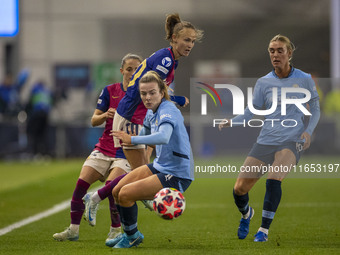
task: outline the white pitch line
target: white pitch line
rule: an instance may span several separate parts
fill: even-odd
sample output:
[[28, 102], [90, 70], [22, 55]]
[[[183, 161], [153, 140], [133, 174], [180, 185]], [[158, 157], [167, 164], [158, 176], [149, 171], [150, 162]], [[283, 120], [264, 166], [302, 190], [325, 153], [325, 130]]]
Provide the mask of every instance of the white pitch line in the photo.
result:
[[[12, 224], [4, 228], [0, 229], [0, 236], [4, 235], [14, 230], [34, 222], [50, 216], [57, 213], [70, 207], [70, 205], [71, 199], [69, 199], [65, 201], [55, 205], [51, 208], [47, 210], [37, 214], [29, 217], [18, 222]], [[87, 192], [92, 192], [103, 187], [104, 186], [102, 186], [91, 189]]]
[[29, 217], [20, 221], [10, 225], [4, 228], [0, 229], [0, 236], [4, 235], [14, 230], [29, 224], [47, 217], [66, 209], [69, 207], [70, 207], [70, 200], [68, 200], [54, 206], [51, 208], [45, 211]]

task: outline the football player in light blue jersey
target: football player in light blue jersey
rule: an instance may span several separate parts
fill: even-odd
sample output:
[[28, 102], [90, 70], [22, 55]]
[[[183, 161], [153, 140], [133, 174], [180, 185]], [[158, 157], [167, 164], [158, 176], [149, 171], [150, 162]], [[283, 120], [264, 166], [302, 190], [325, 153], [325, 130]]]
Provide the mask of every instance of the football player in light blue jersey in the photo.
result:
[[188, 188], [194, 178], [193, 175], [193, 161], [189, 139], [187, 132], [184, 125], [184, 120], [180, 112], [173, 103], [170, 102], [165, 83], [155, 71], [149, 71], [140, 79], [140, 94], [143, 102], [148, 111], [145, 119], [143, 128], [138, 136], [132, 136], [122, 131], [114, 131], [113, 135], [121, 140], [125, 145], [140, 144], [151, 144], [156, 145], [156, 158], [153, 163], [139, 167], [128, 174], [122, 179], [113, 190], [113, 194], [119, 210], [123, 227], [125, 233], [113, 240], [109, 246], [116, 248], [128, 248], [139, 245], [145, 237], [137, 230], [137, 218], [138, 208], [136, 202], [138, 200], [152, 200], [155, 194], [164, 187], [172, 187], [183, 192]]
[[[244, 115], [239, 115], [219, 126], [220, 130], [224, 127], [228, 127], [247, 123], [253, 116], [253, 111], [262, 109], [269, 110], [277, 103], [277, 107], [273, 112], [266, 115], [263, 126], [257, 140], [240, 170], [257, 169], [253, 171], [241, 171], [234, 186], [233, 192], [235, 203], [242, 215], [238, 230], [238, 239], [244, 239], [248, 235], [250, 221], [254, 214], [254, 209], [250, 207], [248, 193], [264, 173], [264, 169], [268, 170], [266, 185], [266, 192], [263, 205], [262, 218], [262, 224], [255, 236], [254, 242], [264, 242], [268, 240], [268, 231], [282, 196], [281, 183], [292, 167], [298, 163], [302, 151], [309, 148], [311, 141], [311, 137], [320, 117], [319, 97], [311, 75], [293, 67], [290, 63], [295, 47], [287, 37], [280, 35], [275, 35], [269, 44], [268, 51], [274, 70], [258, 80], [255, 86], [252, 103], [254, 108], [252, 112], [247, 106]], [[300, 92], [296, 89], [289, 93], [282, 93], [284, 89], [293, 90], [289, 88], [301, 88]], [[308, 109], [311, 114], [307, 127], [305, 124]], [[288, 99], [290, 103], [300, 100], [301, 104], [286, 104]], [[282, 107], [286, 109], [286, 115], [281, 113]], [[309, 110], [302, 101], [308, 101]], [[277, 90], [277, 98], [273, 91]]]

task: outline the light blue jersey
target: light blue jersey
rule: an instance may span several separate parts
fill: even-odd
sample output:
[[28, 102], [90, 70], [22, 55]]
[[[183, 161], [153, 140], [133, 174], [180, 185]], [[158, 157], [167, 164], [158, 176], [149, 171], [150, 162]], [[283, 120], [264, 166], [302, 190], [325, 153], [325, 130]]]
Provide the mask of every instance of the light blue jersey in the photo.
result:
[[[305, 130], [305, 115], [295, 104], [286, 104], [286, 115], [281, 115], [281, 88], [302, 88], [307, 89], [311, 94], [310, 102], [314, 99], [318, 99], [318, 95], [315, 84], [310, 75], [298, 69], [292, 67], [290, 74], [287, 78], [278, 78], [274, 71], [273, 71], [262, 77], [258, 80], [255, 86], [253, 96], [253, 104], [256, 109], [271, 109], [273, 98], [272, 88], [277, 88], [278, 96], [278, 105], [275, 111], [271, 114], [265, 116], [265, 120], [279, 120], [274, 123], [271, 121], [265, 121], [257, 140], [257, 143], [267, 145], [277, 145], [291, 141], [296, 142]], [[305, 97], [304, 93], [287, 93], [286, 98], [294, 99], [299, 98], [303, 98]], [[286, 126], [279, 124], [284, 120], [289, 120], [289, 119], [297, 121], [286, 121], [284, 122]], [[303, 105], [306, 109], [306, 104]], [[295, 126], [293, 127], [287, 127], [289, 126]]]
[[160, 172], [178, 177], [192, 180], [194, 179], [193, 172], [194, 165], [188, 133], [187, 132], [184, 123], [184, 119], [181, 113], [173, 103], [164, 99], [154, 114], [152, 110], [148, 110], [144, 122], [144, 128], [151, 130], [151, 134], [157, 132], [162, 124], [167, 123], [171, 124], [173, 128], [171, 136], [167, 144], [156, 145], [156, 157], [152, 165]]

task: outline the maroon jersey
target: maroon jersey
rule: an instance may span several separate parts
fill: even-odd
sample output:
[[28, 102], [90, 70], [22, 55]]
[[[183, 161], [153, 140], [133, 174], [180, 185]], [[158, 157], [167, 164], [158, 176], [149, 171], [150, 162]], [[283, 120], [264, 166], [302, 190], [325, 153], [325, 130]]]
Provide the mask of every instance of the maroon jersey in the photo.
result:
[[[104, 112], [106, 112], [109, 108], [113, 108], [117, 109], [120, 100], [124, 97], [125, 93], [123, 89], [123, 83], [116, 83], [107, 86], [103, 89], [101, 93], [97, 102], [97, 106], [96, 108]], [[117, 148], [114, 147], [113, 137], [109, 135], [112, 129], [113, 119], [106, 119], [105, 129], [102, 135], [99, 139], [99, 142], [95, 146], [95, 150], [98, 150], [107, 156], [115, 158], [126, 158], [121, 147]]]

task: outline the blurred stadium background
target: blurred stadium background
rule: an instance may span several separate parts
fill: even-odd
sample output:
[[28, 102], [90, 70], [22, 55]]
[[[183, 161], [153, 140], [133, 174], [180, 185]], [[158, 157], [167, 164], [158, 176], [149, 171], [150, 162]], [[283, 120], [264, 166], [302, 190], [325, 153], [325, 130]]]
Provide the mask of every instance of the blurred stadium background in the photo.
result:
[[[131, 52], [147, 57], [158, 49], [169, 45], [164, 39], [164, 20], [167, 13], [178, 12], [182, 19], [190, 21], [205, 32], [203, 42], [196, 45], [189, 58], [180, 61], [180, 67], [176, 72], [175, 88], [178, 95], [190, 95], [190, 78], [211, 75], [222, 77], [259, 77], [269, 72], [271, 67], [267, 52], [268, 42], [274, 35], [280, 33], [288, 36], [297, 47], [293, 61], [294, 66], [311, 73], [317, 78], [339, 78], [340, 71], [333, 68], [339, 66], [339, 51], [332, 52], [340, 42], [339, 8], [334, 11], [338, 15], [331, 15], [338, 0], [308, 0], [290, 1], [242, 0], [234, 1], [210, 0], [139, 1], [73, 0], [23, 0], [13, 1], [5, 0], [18, 3], [19, 27], [17, 35], [0, 37], [0, 81], [4, 80], [7, 73], [11, 73], [16, 78], [24, 69], [30, 75], [20, 90], [17, 107], [11, 114], [1, 113], [0, 118], [0, 158], [4, 159], [31, 158], [25, 133], [27, 120], [24, 112], [32, 86], [42, 80], [54, 94], [54, 101], [49, 117], [49, 127], [44, 154], [53, 157], [62, 158], [87, 156], [103, 129], [90, 127], [90, 118], [95, 108], [97, 96], [105, 85], [121, 80], [119, 69], [121, 59], [126, 53]], [[308, 153], [323, 153], [340, 154], [339, 118], [340, 110], [339, 89], [340, 83], [324, 82], [319, 88], [322, 95], [323, 114], [315, 138], [314, 144]], [[239, 145], [238, 151], [246, 152], [257, 134], [249, 135]], [[189, 126], [189, 116], [190, 108], [182, 109]], [[210, 132], [211, 140], [220, 140], [214, 132]], [[212, 153], [200, 147], [199, 154]], [[334, 30], [334, 22], [337, 18], [338, 22]], [[331, 42], [336, 35], [338, 41]], [[221, 148], [217, 141], [216, 150]]]
[[[0, 37], [0, 81], [4, 80], [8, 72], [16, 76], [25, 69], [29, 75], [19, 94], [20, 99], [14, 113], [1, 113], [0, 136], [1, 145], [0, 158], [30, 158], [26, 134], [27, 119], [23, 111], [29, 99], [30, 90], [36, 82], [43, 81], [54, 94], [54, 101], [49, 117], [49, 127], [44, 154], [58, 158], [86, 156], [92, 148], [103, 129], [90, 127], [90, 118], [95, 108], [97, 96], [102, 88], [107, 84], [121, 80], [119, 70], [120, 60], [129, 51], [147, 57], [158, 49], [169, 45], [164, 39], [164, 18], [167, 13], [178, 12], [182, 19], [191, 21], [206, 32], [203, 42], [196, 45], [190, 57], [180, 61], [180, 67], [176, 72], [176, 94], [189, 96], [190, 78], [205, 75], [212, 75], [220, 77], [259, 77], [267, 73], [271, 68], [267, 52], [268, 42], [274, 35], [280, 33], [288, 36], [297, 47], [293, 61], [294, 66], [311, 73], [317, 78], [332, 78], [332, 58], [340, 58], [332, 55], [331, 40], [332, 34], [332, 1], [305, 0], [280, 2], [282, 1], [249, 0], [231, 1], [213, 0], [214, 1], [194, 0], [154, 1], [148, 0], [140, 1], [72, 0], [18, 0], [19, 26], [18, 33], [13, 36]], [[323, 115], [317, 131], [320, 136], [314, 143], [309, 153], [339, 153], [339, 105], [338, 94], [329, 99], [331, 94], [335, 94], [338, 86], [325, 81], [320, 88], [322, 95], [322, 106], [329, 104], [328, 115]], [[239, 151], [246, 151], [249, 147], [249, 142], [244, 141]], [[220, 140], [214, 133], [208, 132], [213, 140]], [[188, 121], [189, 108], [182, 110]], [[224, 148], [216, 143], [216, 151]], [[255, 139], [245, 137], [250, 143]], [[200, 153], [207, 153], [202, 147]]]
[[[314, 75], [321, 97], [322, 115], [311, 147], [302, 159], [300, 164], [339, 164], [340, 140], [340, 0], [299, 0], [295, 1], [263, 0], [124, 0], [0, 0], [0, 31], [3, 27], [4, 3], [18, 3], [18, 31], [14, 29], [7, 34], [0, 32], [0, 83], [4, 81], [8, 74], [12, 74], [18, 86], [17, 100], [10, 110], [0, 114], [0, 254], [102, 254], [110, 251], [103, 243], [107, 235], [109, 221], [107, 202], [102, 203], [96, 228], [90, 228], [83, 220], [80, 241], [59, 243], [52, 241], [52, 234], [63, 229], [69, 222], [69, 208], [56, 210], [56, 214], [18, 229], [16, 224], [55, 207], [63, 201], [69, 201], [82, 164], [104, 129], [91, 127], [90, 121], [100, 91], [104, 86], [121, 80], [119, 72], [120, 60], [126, 53], [131, 52], [147, 57], [158, 49], [169, 45], [164, 39], [164, 20], [167, 13], [178, 12], [183, 20], [190, 21], [206, 32], [203, 41], [195, 46], [189, 58], [180, 60], [180, 66], [176, 72], [175, 88], [176, 94], [190, 96], [190, 81], [192, 77], [218, 78], [231, 77], [256, 78], [270, 72], [271, 66], [267, 51], [268, 41], [278, 33], [288, 36], [297, 47], [292, 65]], [[319, 178], [292, 178], [284, 182], [284, 194], [276, 220], [271, 229], [270, 241], [260, 247], [249, 236], [241, 245], [236, 236], [239, 214], [233, 203], [232, 190], [235, 175], [221, 176], [231, 178], [197, 178], [185, 195], [187, 200], [187, 211], [175, 222], [166, 222], [156, 217], [151, 217], [149, 211], [141, 209], [139, 214], [141, 231], [147, 236], [141, 249], [126, 252], [142, 254], [339, 254], [339, 172], [339, 168], [336, 176], [332, 174]], [[213, 163], [234, 165], [240, 167], [251, 145], [256, 138], [257, 130], [230, 129], [223, 133], [204, 126], [192, 136], [197, 165]], [[27, 106], [32, 88], [41, 81], [55, 96], [49, 116], [49, 127], [44, 149], [41, 155], [35, 155], [29, 147], [26, 130], [27, 126]], [[251, 235], [255, 232], [260, 223], [265, 184], [264, 178], [251, 192], [252, 204], [257, 212], [253, 220]], [[189, 131], [190, 119], [190, 107], [182, 109]]]

